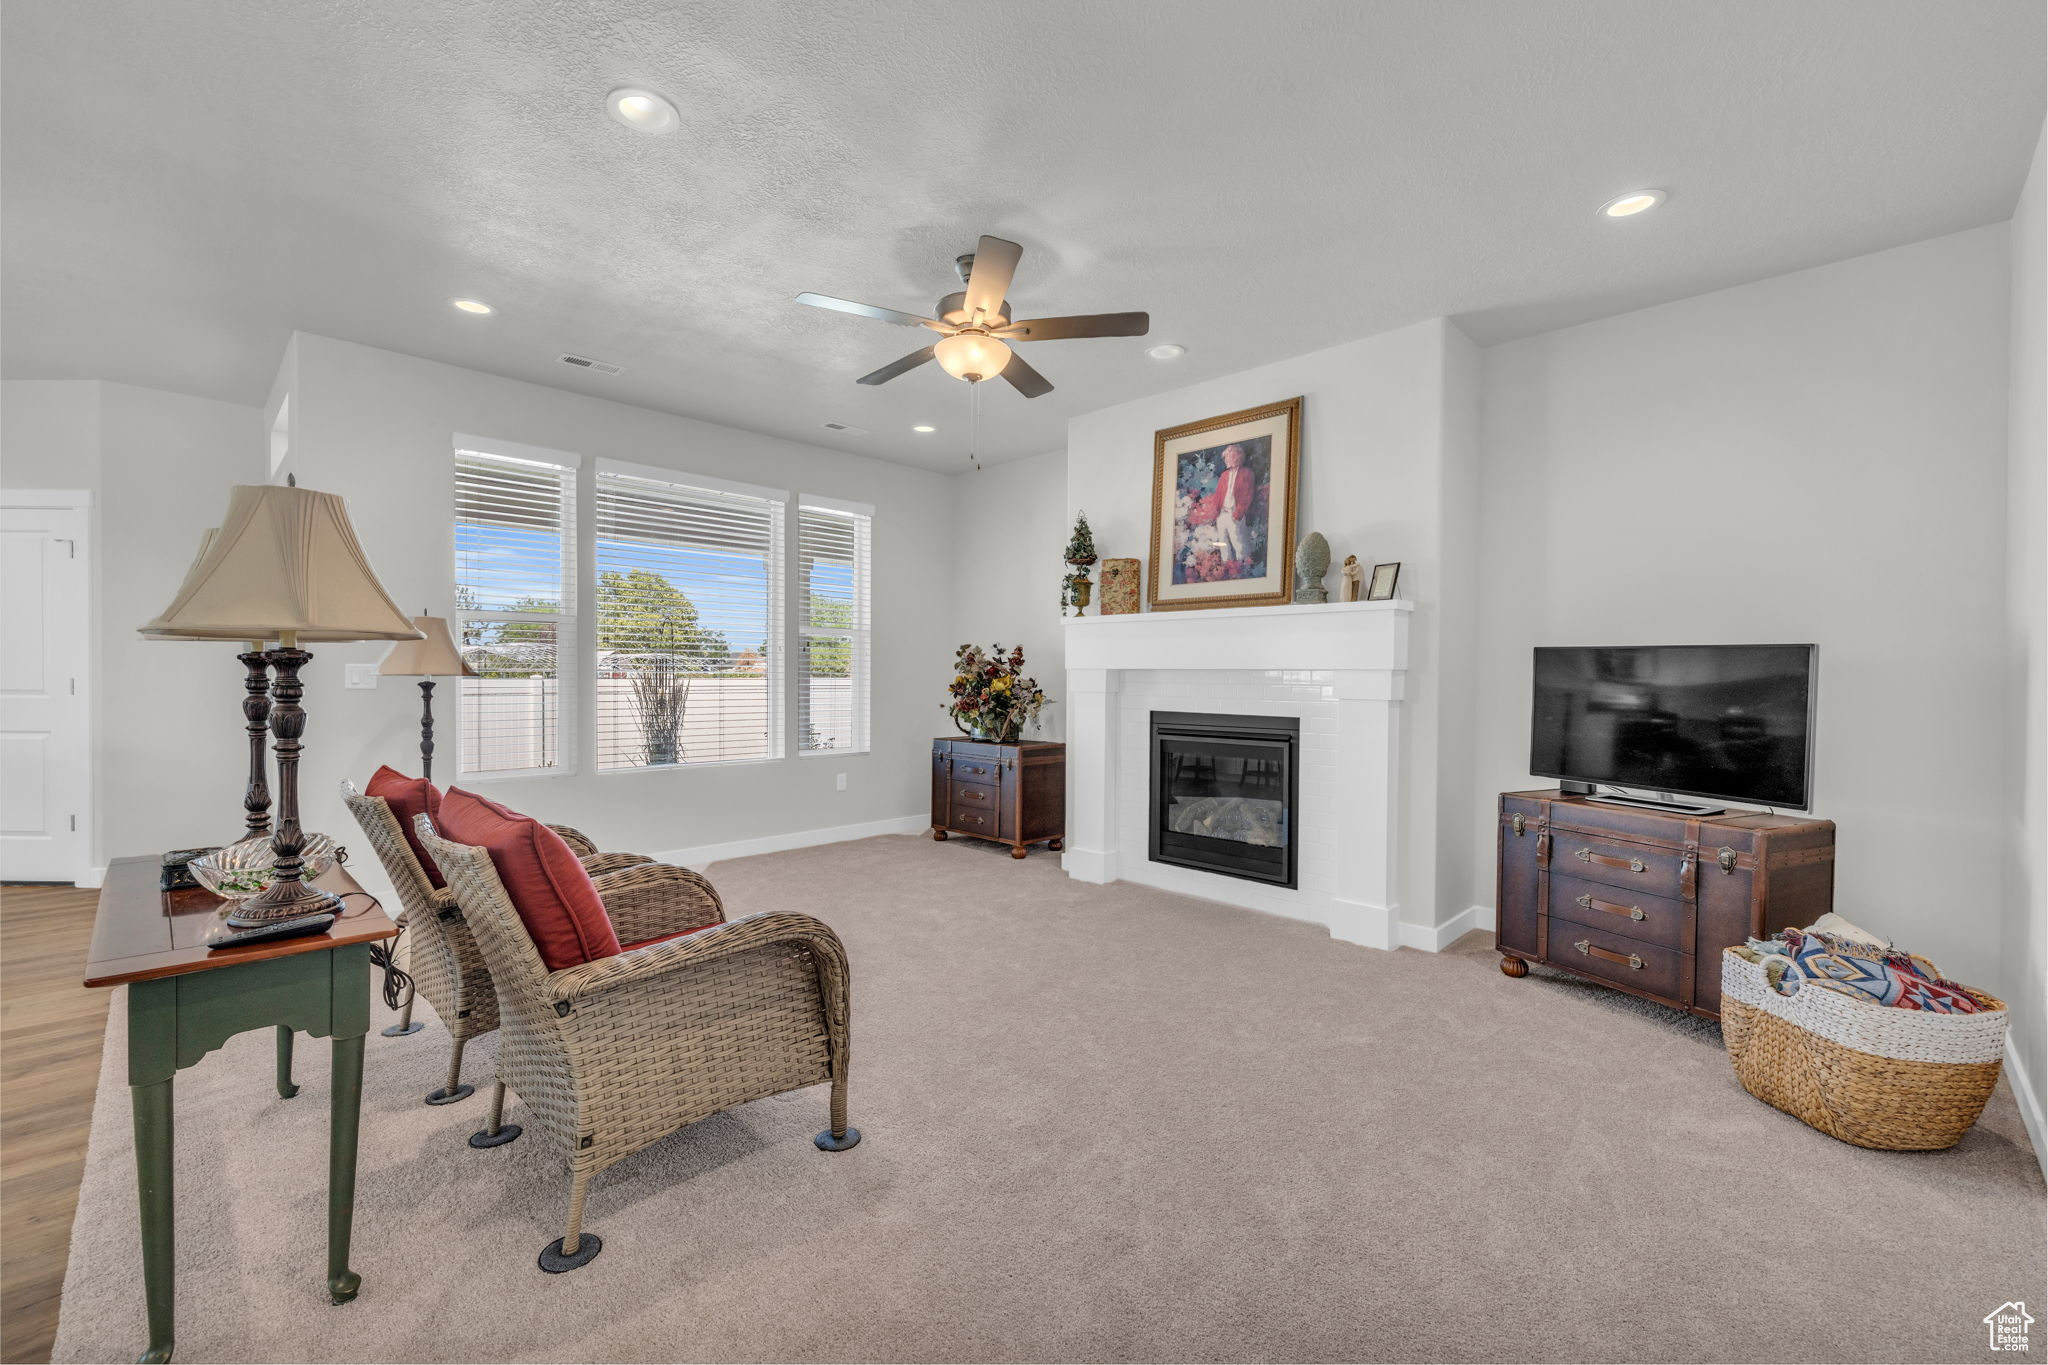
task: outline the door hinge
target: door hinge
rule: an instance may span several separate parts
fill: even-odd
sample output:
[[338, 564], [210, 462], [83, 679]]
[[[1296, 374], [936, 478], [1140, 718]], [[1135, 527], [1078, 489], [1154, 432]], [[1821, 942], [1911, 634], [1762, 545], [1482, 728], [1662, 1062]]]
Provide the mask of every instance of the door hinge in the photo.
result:
[[69, 817], [70, 828], [71, 832], [76, 832], [77, 826], [77, 818], [74, 814]]
[[72, 677], [69, 681], [69, 694], [75, 696], [76, 694], [76, 679]]

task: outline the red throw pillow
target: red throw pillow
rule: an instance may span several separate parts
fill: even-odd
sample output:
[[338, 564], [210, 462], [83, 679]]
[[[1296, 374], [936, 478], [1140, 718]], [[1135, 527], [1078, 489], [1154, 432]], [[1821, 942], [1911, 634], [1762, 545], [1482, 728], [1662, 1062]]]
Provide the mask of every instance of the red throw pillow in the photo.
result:
[[367, 795], [383, 799], [398, 822], [403, 835], [432, 886], [439, 890], [445, 882], [433, 858], [420, 844], [415, 830], [414, 817], [423, 813], [438, 821], [441, 792], [425, 779], [408, 778], [388, 766], [381, 766], [370, 779], [365, 790]]
[[460, 788], [451, 788], [442, 799], [435, 827], [449, 841], [488, 849], [497, 871], [545, 965], [552, 971], [619, 954], [621, 948], [602, 901], [578, 858], [562, 838], [544, 824]]

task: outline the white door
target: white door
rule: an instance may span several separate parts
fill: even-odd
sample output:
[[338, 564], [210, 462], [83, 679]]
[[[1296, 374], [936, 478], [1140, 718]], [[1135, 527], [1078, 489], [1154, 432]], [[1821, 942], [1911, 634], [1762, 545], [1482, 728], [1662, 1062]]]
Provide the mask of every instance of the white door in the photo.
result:
[[90, 873], [90, 741], [86, 669], [90, 651], [85, 507], [21, 505], [58, 498], [58, 494], [0, 494], [0, 880], [76, 883]]

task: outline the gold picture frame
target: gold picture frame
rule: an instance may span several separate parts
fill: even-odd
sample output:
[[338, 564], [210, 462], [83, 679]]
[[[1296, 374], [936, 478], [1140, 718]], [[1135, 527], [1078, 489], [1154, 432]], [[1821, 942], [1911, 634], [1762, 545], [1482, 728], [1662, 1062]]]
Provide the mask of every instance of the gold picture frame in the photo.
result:
[[1156, 431], [1147, 599], [1151, 610], [1212, 609], [1286, 604], [1292, 599], [1303, 396]]

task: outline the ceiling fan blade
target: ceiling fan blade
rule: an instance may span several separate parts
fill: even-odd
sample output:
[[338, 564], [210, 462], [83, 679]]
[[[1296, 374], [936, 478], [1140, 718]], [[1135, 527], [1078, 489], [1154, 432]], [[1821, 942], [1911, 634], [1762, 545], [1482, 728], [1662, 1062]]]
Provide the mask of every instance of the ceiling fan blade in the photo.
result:
[[1149, 332], [1149, 314], [1144, 312], [1123, 313], [1022, 320], [999, 330], [994, 334], [1009, 341], [1031, 341], [1099, 337], [1144, 336]]
[[876, 306], [808, 292], [797, 295], [796, 302], [810, 306], [833, 310], [904, 326], [923, 326], [942, 331], [945, 325], [934, 319]]
[[965, 288], [962, 306], [970, 322], [978, 315], [992, 320], [1002, 315], [1002, 307], [1022, 252], [1020, 244], [984, 234], [979, 240], [974, 256], [974, 262]]
[[933, 359], [936, 345], [912, 353], [897, 360], [860, 378], [857, 383], [870, 386], [880, 385]]
[[1033, 398], [1051, 392], [1054, 386], [1015, 351], [1000, 375], [1027, 398]]

